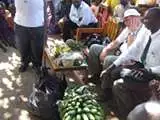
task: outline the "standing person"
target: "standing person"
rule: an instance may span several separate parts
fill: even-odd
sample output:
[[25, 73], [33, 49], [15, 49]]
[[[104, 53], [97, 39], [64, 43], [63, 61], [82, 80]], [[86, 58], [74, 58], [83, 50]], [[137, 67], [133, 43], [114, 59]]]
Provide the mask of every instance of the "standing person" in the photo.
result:
[[61, 31], [62, 32], [64, 24], [65, 21], [69, 20], [69, 15], [72, 2], [71, 0], [61, 0], [59, 4], [58, 5], [56, 15], [55, 13], [56, 19], [55, 24], [57, 24]]
[[[150, 34], [146, 34], [146, 33], [141, 34], [129, 49], [126, 53], [122, 53], [118, 59], [110, 66], [105, 70], [102, 73], [102, 77], [104, 77], [106, 82], [110, 85], [112, 81], [111, 76], [114, 76], [113, 72], [115, 71], [118, 66], [122, 65], [128, 61], [132, 60], [140, 62], [143, 66], [132, 69], [130, 69], [130, 71], [126, 77], [124, 77], [124, 81], [125, 82], [114, 85], [112, 89], [116, 101], [119, 114], [123, 117], [126, 117], [127, 115], [136, 105], [146, 101], [151, 97], [151, 93], [149, 88], [148, 85], [149, 81], [153, 80], [154, 79], [159, 79], [160, 75], [160, 53], [159, 49], [160, 43], [160, 21], [159, 23], [160, 15], [160, 8], [156, 7], [152, 8], [150, 8], [146, 13], [143, 19], [143, 22], [145, 25], [151, 32]], [[104, 85], [107, 86], [107, 84]]]
[[14, 20], [15, 24], [15, 38], [17, 46], [17, 47], [19, 50], [21, 58], [21, 65], [19, 69], [19, 72], [25, 72], [27, 69], [29, 62], [32, 62], [35, 69], [35, 70], [39, 70], [42, 60], [43, 45], [44, 33], [44, 1], [42, 0], [15, 0], [16, 13], [15, 16]]
[[65, 21], [64, 23], [63, 34], [63, 38], [65, 42], [68, 39], [72, 38], [71, 31], [79, 27], [97, 27], [97, 22], [98, 22], [94, 14], [91, 9], [88, 5], [88, 4], [81, 0], [72, 0], [71, 10], [70, 11], [69, 16], [69, 20]]
[[120, 22], [123, 22], [124, 13], [130, 6], [130, 1], [128, 0], [120, 0], [120, 4], [119, 4], [116, 6], [115, 7], [113, 12], [113, 16]]

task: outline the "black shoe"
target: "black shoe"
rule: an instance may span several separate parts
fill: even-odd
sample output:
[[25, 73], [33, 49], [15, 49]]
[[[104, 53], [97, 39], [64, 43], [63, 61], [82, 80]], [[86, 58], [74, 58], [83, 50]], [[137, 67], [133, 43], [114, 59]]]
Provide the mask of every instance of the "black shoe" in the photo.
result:
[[23, 64], [22, 64], [19, 69], [19, 72], [25, 72], [27, 70], [28, 66], [29, 65]]

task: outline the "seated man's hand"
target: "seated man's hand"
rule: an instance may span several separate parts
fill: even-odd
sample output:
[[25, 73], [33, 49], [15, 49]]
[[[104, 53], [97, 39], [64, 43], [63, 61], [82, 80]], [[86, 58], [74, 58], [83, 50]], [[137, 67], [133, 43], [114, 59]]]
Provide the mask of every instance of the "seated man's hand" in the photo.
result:
[[135, 69], [131, 70], [130, 74], [128, 75], [130, 76], [134, 79], [136, 80], [134, 81], [144, 82], [145, 81], [149, 81], [153, 79], [154, 77], [154, 76], [150, 70], [145, 68], [141, 68], [139, 69]]
[[106, 69], [102, 71], [100, 76], [101, 78], [101, 88], [103, 89], [107, 89], [105, 88], [111, 87], [112, 81], [110, 80], [111, 78], [111, 73], [113, 69], [115, 69], [116, 66], [113, 64], [111, 65]]
[[111, 65], [106, 69], [102, 71], [100, 76], [101, 78], [105, 78], [109, 77], [112, 71], [116, 66], [113, 64]]

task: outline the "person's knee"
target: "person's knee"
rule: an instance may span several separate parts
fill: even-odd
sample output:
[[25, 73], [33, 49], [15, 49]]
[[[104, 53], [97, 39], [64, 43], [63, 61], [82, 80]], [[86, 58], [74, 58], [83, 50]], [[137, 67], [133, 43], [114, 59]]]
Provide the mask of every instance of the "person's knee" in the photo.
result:
[[92, 45], [91, 46], [89, 50], [92, 51], [96, 49], [98, 49], [96, 48], [100, 46], [98, 44], [94, 44]]
[[117, 58], [118, 57], [113, 55], [109, 55], [105, 57], [103, 65], [105, 69], [106, 68], [110, 66], [108, 65], [111, 65]]
[[91, 47], [89, 49], [89, 53], [92, 54], [100, 54], [100, 52], [101, 52], [103, 48], [102, 45], [95, 44], [91, 45]]

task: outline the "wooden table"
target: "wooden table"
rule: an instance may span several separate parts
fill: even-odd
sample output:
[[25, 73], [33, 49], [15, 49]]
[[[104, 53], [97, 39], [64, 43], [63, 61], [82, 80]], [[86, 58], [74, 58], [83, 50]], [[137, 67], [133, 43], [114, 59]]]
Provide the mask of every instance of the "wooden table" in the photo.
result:
[[[54, 72], [63, 72], [64, 74], [69, 72], [73, 72], [73, 74], [75, 70], [87, 70], [87, 66], [75, 66], [67, 68], [61, 67], [57, 67], [57, 66], [54, 62], [49, 54], [48, 55], [47, 49], [44, 49], [43, 55], [43, 59], [46, 64], [49, 65], [50, 69]], [[84, 84], [84, 81], [77, 81], [76, 79], [76, 82], [78, 82], [82, 84]]]

